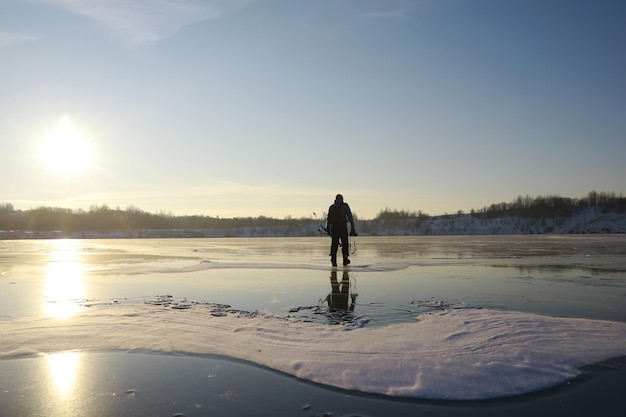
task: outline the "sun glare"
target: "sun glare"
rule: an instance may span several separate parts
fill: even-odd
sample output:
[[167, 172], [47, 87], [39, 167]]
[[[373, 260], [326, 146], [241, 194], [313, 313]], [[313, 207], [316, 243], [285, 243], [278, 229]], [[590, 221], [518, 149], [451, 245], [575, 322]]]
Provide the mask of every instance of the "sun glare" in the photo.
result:
[[79, 366], [80, 353], [76, 352], [61, 352], [59, 353], [51, 354], [47, 356], [50, 375], [59, 394], [64, 398], [70, 395], [75, 388], [74, 383]]
[[79, 131], [75, 129], [69, 116], [63, 116], [60, 120], [58, 126], [43, 139], [40, 149], [40, 155], [42, 160], [46, 167], [52, 171], [64, 174], [77, 174], [83, 172], [92, 166], [92, 154], [88, 139]]
[[68, 318], [82, 310], [84, 308], [81, 304], [85, 297], [84, 290], [84, 278], [85, 266], [80, 262], [79, 249], [73, 240], [56, 240], [54, 249], [50, 252], [48, 264], [45, 270], [46, 275], [45, 288], [45, 308], [44, 312], [46, 316], [57, 318]]

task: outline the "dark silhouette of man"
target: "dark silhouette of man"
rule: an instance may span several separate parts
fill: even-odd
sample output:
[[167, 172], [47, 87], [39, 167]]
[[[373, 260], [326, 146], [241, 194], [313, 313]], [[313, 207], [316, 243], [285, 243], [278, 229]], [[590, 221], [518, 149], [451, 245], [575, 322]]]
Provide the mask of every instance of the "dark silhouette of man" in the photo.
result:
[[[337, 194], [333, 205], [329, 206], [326, 225], [326, 229], [331, 237], [331, 248], [330, 253], [332, 266], [337, 266], [337, 253], [340, 242], [342, 247], [343, 263], [344, 266], [350, 264], [349, 255], [349, 236], [356, 236], [353, 216], [349, 205], [343, 201], [343, 195]], [[351, 224], [350, 234], [348, 234], [347, 223]]]
[[337, 279], [337, 271], [332, 269], [330, 279], [332, 292], [326, 297], [330, 312], [344, 312], [346, 313], [353, 312], [355, 308], [356, 296], [355, 294], [350, 294], [350, 287], [349, 274], [347, 270], [343, 271], [342, 281], [340, 283]]

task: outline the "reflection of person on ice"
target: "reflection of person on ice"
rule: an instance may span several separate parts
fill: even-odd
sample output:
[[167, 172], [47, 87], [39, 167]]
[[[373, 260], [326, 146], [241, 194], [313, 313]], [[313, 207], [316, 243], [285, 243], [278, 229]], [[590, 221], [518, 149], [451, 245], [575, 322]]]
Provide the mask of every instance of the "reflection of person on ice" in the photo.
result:
[[355, 229], [353, 216], [348, 204], [344, 202], [342, 194], [337, 194], [334, 204], [329, 207], [327, 218], [326, 229], [331, 237], [331, 248], [330, 253], [332, 266], [337, 266], [337, 253], [340, 241], [341, 241], [343, 260], [343, 266], [350, 264], [349, 255], [349, 247], [347, 223], [349, 222], [351, 227], [349, 236], [357, 236]]
[[[341, 283], [337, 279], [337, 271], [332, 269], [330, 278], [332, 291], [327, 297], [327, 301], [330, 312], [342, 311], [347, 312], [353, 312], [355, 308], [355, 305], [357, 294], [350, 294], [350, 284], [348, 271], [344, 269]], [[348, 301], [350, 297], [351, 302]]]

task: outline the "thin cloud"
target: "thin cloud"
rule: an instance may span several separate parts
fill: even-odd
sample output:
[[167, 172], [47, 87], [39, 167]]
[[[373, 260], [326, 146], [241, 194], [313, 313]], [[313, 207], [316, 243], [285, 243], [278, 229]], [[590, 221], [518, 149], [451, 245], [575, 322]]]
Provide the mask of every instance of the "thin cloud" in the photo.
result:
[[143, 44], [153, 42], [171, 36], [183, 27], [202, 21], [218, 19], [241, 8], [252, 0], [41, 0], [48, 3], [59, 6], [75, 14], [86, 16], [107, 26], [112, 31], [132, 44]]
[[8, 32], [0, 31], [0, 49], [9, 47], [21, 44], [35, 41], [38, 38], [32, 35], [13, 32]]
[[360, 15], [361, 18], [368, 19], [402, 19], [407, 18], [407, 11], [396, 11], [374, 12], [365, 13]]
[[439, 6], [441, 2], [437, 0], [431, 0], [409, 1], [403, 0], [405, 1], [395, 1], [381, 2], [387, 5], [382, 10], [372, 11], [361, 13], [358, 17], [362, 19], [373, 20], [408, 20], [422, 17], [427, 14], [435, 8]]
[[[251, 185], [227, 181], [207, 180], [199, 184], [189, 184], [171, 183], [161, 184], [157, 187], [149, 184], [140, 185], [132, 189], [96, 192], [63, 196], [63, 193], [44, 196], [39, 200], [29, 200], [11, 199], [15, 205], [23, 209], [38, 207], [56, 207], [87, 210], [91, 207], [105, 204], [113, 208], [119, 207], [124, 210], [129, 207], [135, 207], [148, 212], [170, 211], [180, 215], [196, 215], [209, 213], [226, 217], [265, 215], [280, 217], [288, 215], [310, 215], [311, 213], [299, 213], [295, 207], [304, 202], [315, 210], [315, 202], [320, 202], [320, 214], [335, 193], [327, 190], [291, 189], [278, 184]], [[251, 206], [258, 212], [251, 211]]]

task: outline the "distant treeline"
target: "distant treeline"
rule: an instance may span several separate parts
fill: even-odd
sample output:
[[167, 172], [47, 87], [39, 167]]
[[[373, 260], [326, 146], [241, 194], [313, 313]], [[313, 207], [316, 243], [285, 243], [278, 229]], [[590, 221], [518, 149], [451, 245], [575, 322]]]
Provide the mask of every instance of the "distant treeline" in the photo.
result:
[[569, 198], [556, 195], [552, 195], [533, 197], [528, 196], [524, 197], [519, 196], [513, 201], [509, 203], [505, 203], [493, 204], [477, 212], [472, 211], [472, 214], [489, 218], [494, 218], [506, 216], [512, 217], [531, 218], [546, 218], [569, 217], [573, 216], [579, 213], [587, 207], [597, 207], [601, 209], [605, 212], [616, 212], [621, 213], [626, 212], [626, 198], [622, 195], [617, 195], [613, 192], [601, 192], [591, 191], [586, 197], [580, 198]]
[[[177, 216], [165, 213], [149, 213], [135, 207], [130, 207], [125, 210], [111, 208], [106, 205], [92, 206], [89, 210], [43, 207], [27, 210], [15, 210], [11, 203], [0, 204], [0, 230], [31, 231], [60, 231], [65, 232], [160, 229], [231, 229], [275, 227], [300, 227], [311, 223], [315, 220], [308, 218], [295, 219], [288, 217], [282, 220], [263, 216], [256, 217], [224, 218], [198, 215]], [[607, 212], [626, 213], [626, 197], [610, 192], [600, 192], [592, 191], [584, 198], [569, 198], [552, 195], [533, 197], [520, 197], [509, 203], [499, 203], [477, 210], [471, 209], [471, 216], [489, 219], [503, 217], [540, 218], [554, 218], [571, 217], [588, 207], [598, 207]], [[387, 223], [411, 218], [426, 219], [431, 217], [420, 211], [393, 210], [386, 208], [378, 213], [371, 223]], [[460, 210], [457, 215], [464, 214]]]
[[[583, 198], [571, 198], [552, 195], [533, 197], [528, 195], [524, 197], [519, 196], [511, 202], [495, 203], [478, 210], [472, 209], [470, 213], [475, 217], [488, 219], [506, 217], [535, 218], [556, 218], [571, 217], [581, 212], [588, 207], [598, 207], [604, 212], [626, 213], [626, 197], [612, 192], [599, 192], [593, 191]], [[387, 208], [379, 213], [374, 220], [389, 221], [411, 218], [425, 219], [431, 217], [421, 211], [391, 210]], [[459, 210], [456, 214], [463, 215], [463, 211]]]
[[249, 227], [269, 227], [289, 225], [298, 225], [306, 220], [285, 219], [281, 220], [263, 216], [240, 218], [222, 218], [197, 215], [187, 216], [176, 216], [165, 213], [149, 213], [135, 207], [130, 207], [125, 210], [111, 208], [106, 205], [98, 206], [93, 206], [87, 211], [62, 208], [41, 207], [34, 209], [22, 211], [13, 210], [12, 204], [0, 204], [0, 230], [41, 230], [70, 232], [87, 230], [92, 231], [161, 229], [227, 229]]

